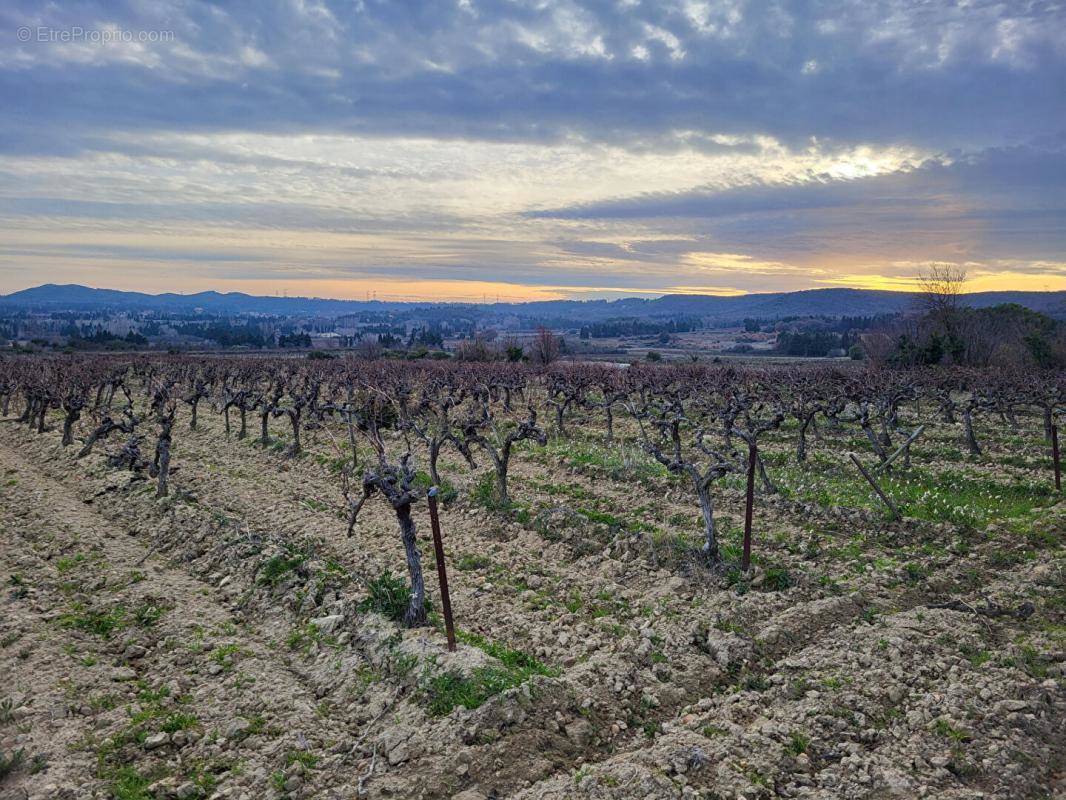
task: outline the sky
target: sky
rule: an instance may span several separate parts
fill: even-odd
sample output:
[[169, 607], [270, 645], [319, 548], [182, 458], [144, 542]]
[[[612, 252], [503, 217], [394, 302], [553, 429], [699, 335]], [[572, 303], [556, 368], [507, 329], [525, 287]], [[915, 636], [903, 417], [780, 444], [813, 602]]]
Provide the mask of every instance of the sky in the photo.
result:
[[704, 0], [345, 0], [61, 2], [6, 0], [0, 10], [0, 293], [51, 282], [156, 292], [213, 290], [346, 298], [476, 300], [583, 299], [685, 293], [731, 294], [833, 287], [905, 289], [934, 261], [965, 266], [969, 290], [1066, 290], [1066, 5], [1058, 0], [856, 0], [852, 2]]

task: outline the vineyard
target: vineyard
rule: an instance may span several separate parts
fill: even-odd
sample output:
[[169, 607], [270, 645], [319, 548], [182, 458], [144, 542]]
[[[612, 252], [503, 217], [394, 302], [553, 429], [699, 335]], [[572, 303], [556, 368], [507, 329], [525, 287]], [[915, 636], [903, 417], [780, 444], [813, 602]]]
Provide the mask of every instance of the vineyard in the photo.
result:
[[[1065, 744], [1066, 570], [1058, 430], [1066, 414], [1066, 374], [807, 366], [525, 364], [253, 357], [43, 356], [0, 360], [0, 578], [5, 582], [0, 644], [0, 798], [545, 798], [1039, 798], [1062, 795]], [[439, 512], [457, 647], [450, 651], [429, 515], [431, 486]]]

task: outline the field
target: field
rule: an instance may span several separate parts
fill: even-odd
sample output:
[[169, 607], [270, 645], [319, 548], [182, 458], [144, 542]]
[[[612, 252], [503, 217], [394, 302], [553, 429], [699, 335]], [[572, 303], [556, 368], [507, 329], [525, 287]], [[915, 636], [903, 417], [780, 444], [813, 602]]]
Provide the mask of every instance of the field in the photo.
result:
[[[240, 360], [88, 360], [9, 359], [0, 436], [0, 676], [0, 798], [11, 798], [547, 798], [1042, 798], [1063, 796], [1066, 638], [1066, 504], [1056, 486], [1033, 382], [969, 375], [916, 379], [828, 375], [811, 368], [683, 373], [672, 367], [548, 371], [487, 367], [263, 363], [240, 374]], [[441, 521], [459, 649], [447, 650], [424, 492], [431, 480], [426, 438], [440, 437]], [[412, 605], [395, 491], [406, 488], [428, 591], [427, 624], [403, 625]], [[729, 464], [709, 484], [719, 558], [707, 555], [708, 531], [684, 464], [713, 468], [716, 457]], [[751, 569], [742, 569], [747, 452], [757, 452], [769, 485], [756, 476]], [[902, 514], [895, 519], [848, 459], [853, 451], [873, 471], [921, 423], [925, 429], [876, 479]], [[513, 448], [504, 497], [488, 451], [531, 424]], [[699, 448], [725, 419], [735, 447], [751, 436], [758, 449]], [[84, 442], [121, 408], [131, 429], [114, 429], [79, 458]], [[1062, 414], [1061, 376], [1053, 378], [1052, 420]], [[864, 408], [885, 454], [877, 455], [861, 422]], [[608, 436], [604, 399], [619, 392]], [[937, 396], [957, 410], [955, 423], [936, 410]], [[165, 440], [170, 466], [159, 469], [158, 443]], [[247, 413], [247, 435], [240, 438], [236, 409]], [[796, 455], [800, 427], [805, 429], [806, 458]], [[442, 416], [441, 397], [462, 398]]]

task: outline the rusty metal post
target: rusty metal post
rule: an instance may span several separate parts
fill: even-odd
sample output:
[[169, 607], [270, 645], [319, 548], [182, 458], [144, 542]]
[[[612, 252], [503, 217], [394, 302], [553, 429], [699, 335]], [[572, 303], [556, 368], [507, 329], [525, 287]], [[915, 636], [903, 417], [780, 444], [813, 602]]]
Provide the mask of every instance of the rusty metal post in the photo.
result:
[[743, 544], [742, 568], [746, 573], [750, 568], [752, 523], [753, 519], [754, 491], [755, 476], [757, 457], [757, 448], [755, 442], [751, 440], [749, 447], [746, 494], [745, 522]]
[[456, 641], [447, 578], [444, 552], [438, 514], [437, 497], [439, 493], [438, 487], [432, 486], [428, 493], [428, 501], [434, 545], [435, 557], [440, 588], [442, 608], [445, 624], [448, 646], [448, 650], [452, 652], [456, 651]]
[[1061, 491], [1061, 470], [1060, 451], [1058, 439], [1058, 430], [1057, 426], [1053, 424], [1051, 428], [1051, 432], [1052, 452], [1054, 468], [1055, 484], [1056, 491]]

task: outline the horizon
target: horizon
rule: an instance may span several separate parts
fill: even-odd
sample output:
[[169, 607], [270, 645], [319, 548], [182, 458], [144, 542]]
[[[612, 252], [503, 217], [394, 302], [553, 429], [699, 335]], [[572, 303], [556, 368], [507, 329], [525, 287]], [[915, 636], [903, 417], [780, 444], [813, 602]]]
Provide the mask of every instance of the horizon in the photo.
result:
[[0, 95], [7, 111], [0, 125], [0, 294], [44, 283], [118, 286], [145, 293], [218, 291], [360, 300], [373, 291], [382, 302], [521, 302], [691, 295], [730, 296], [836, 288], [916, 291], [918, 274], [936, 262], [967, 270], [967, 291], [1066, 291], [1066, 46], [1066, 9], [1052, 5], [962, 4], [943, 0], [912, 7], [887, 0], [814, 9], [798, 1], [711, 4], [697, 0], [608, 4], [553, 0], [528, 5], [481, 0], [404, 7], [313, 0], [272, 5], [85, 2], [71, 8], [19, 0], [0, 9]]
[[[735, 299], [768, 295], [789, 295], [810, 292], [843, 291], [875, 292], [913, 296], [921, 294], [920, 290], [884, 289], [873, 289], [857, 287], [819, 287], [781, 292], [770, 291], [723, 294], [703, 294], [687, 293], [646, 296], [627, 295], [609, 298], [563, 298], [509, 301], [500, 300], [470, 301], [462, 300], [420, 299], [398, 300], [376, 298], [350, 298], [315, 295], [293, 295], [289, 294], [259, 295], [236, 290], [224, 291], [209, 289], [185, 292], [151, 292], [76, 284], [44, 283], [0, 294], [0, 300], [20, 293], [44, 288], [67, 289], [84, 289], [98, 291], [143, 294], [152, 297], [168, 296], [191, 297], [202, 294], [215, 294], [221, 296], [240, 295], [257, 299], [269, 299], [335, 302], [383, 303], [421, 305], [517, 305], [529, 303], [567, 302], [588, 303], [615, 303], [627, 300], [645, 300], [650, 301], [673, 297]], [[961, 291], [960, 297], [990, 294], [1063, 294], [1066, 290], [1033, 290], [1001, 289], [1003, 290]]]

